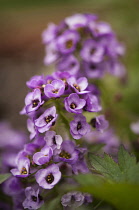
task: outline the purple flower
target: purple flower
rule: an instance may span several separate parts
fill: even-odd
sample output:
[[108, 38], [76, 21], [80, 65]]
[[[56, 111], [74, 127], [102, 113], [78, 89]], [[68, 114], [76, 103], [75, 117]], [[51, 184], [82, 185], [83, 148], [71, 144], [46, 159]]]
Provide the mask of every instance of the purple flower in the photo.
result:
[[59, 97], [64, 93], [65, 89], [65, 85], [63, 81], [61, 80], [54, 80], [50, 83], [52, 84], [47, 84], [44, 89], [44, 91], [45, 95], [49, 98], [55, 97]]
[[23, 205], [24, 208], [27, 209], [32, 210], [30, 209], [34, 210], [38, 209], [42, 206], [44, 202], [42, 197], [41, 197], [39, 193], [39, 188], [36, 192], [32, 187], [27, 187], [25, 190], [26, 199], [24, 200]]
[[65, 108], [68, 112], [75, 113], [79, 114], [82, 113], [82, 108], [85, 106], [86, 102], [84, 99], [80, 99], [80, 97], [75, 93], [70, 94], [66, 99], [65, 97]]
[[54, 149], [60, 149], [61, 147], [61, 145], [63, 141], [62, 137], [59, 135], [55, 135], [57, 134], [53, 131], [47, 131], [45, 135], [44, 140], [46, 141], [46, 145], [52, 147]]
[[82, 49], [80, 54], [81, 54], [82, 59], [86, 61], [87, 62], [89, 62], [98, 63], [102, 61], [104, 57], [104, 49], [103, 45], [102, 45], [98, 42], [95, 41], [91, 39], [85, 41]]
[[43, 43], [46, 44], [53, 41], [56, 37], [58, 30], [58, 28], [55, 24], [51, 23], [50, 23], [47, 28], [47, 29], [43, 31], [42, 36]]
[[39, 185], [40, 186], [45, 189], [51, 189], [55, 186], [54, 185], [58, 183], [61, 178], [61, 172], [59, 171], [59, 167], [55, 164], [53, 164], [49, 166], [45, 169], [41, 169], [37, 172], [35, 176], [36, 178], [36, 180]]
[[76, 80], [76, 78], [75, 77], [71, 77], [68, 79], [68, 83], [73, 89], [76, 93], [81, 94], [87, 93], [90, 91], [84, 90], [87, 88], [88, 84], [88, 82], [86, 78], [84, 77], [80, 77], [80, 78]]
[[46, 55], [44, 59], [44, 63], [45, 65], [49, 65], [54, 62], [58, 59], [59, 55], [56, 44], [57, 43], [53, 40], [52, 42], [48, 43], [45, 49], [46, 51]]
[[25, 177], [29, 176], [29, 175], [30, 160], [29, 159], [25, 157], [20, 157], [22, 158], [19, 158], [17, 165], [18, 168], [16, 170], [16, 168], [11, 170], [11, 172], [14, 176], [19, 177]]
[[30, 133], [31, 133], [30, 136], [30, 140], [31, 140], [36, 136], [37, 132], [36, 128], [35, 127], [34, 122], [30, 119], [28, 119], [27, 122], [27, 128]]
[[70, 132], [74, 139], [79, 139], [83, 136], [87, 134], [90, 130], [90, 126], [89, 125], [86, 121], [86, 119], [83, 115], [79, 114], [78, 114], [74, 116], [74, 120], [70, 122]]
[[21, 192], [22, 190], [23, 192], [23, 187], [21, 183], [19, 178], [15, 177], [11, 176], [13, 177], [11, 177], [3, 183], [3, 190], [5, 194], [12, 196], [17, 194]]
[[78, 59], [73, 55], [70, 55], [62, 57], [60, 61], [59, 61], [57, 65], [57, 69], [60, 71], [66, 71], [70, 73], [71, 75], [75, 75], [79, 70], [80, 66]]
[[76, 46], [79, 41], [80, 37], [78, 33], [76, 31], [72, 30], [66, 30], [66, 31], [61, 34], [63, 35], [60, 35], [57, 39], [57, 47], [60, 52], [60, 53], [65, 54], [72, 53], [76, 48]]
[[50, 108], [45, 111], [39, 118], [35, 120], [35, 125], [37, 128], [37, 129], [40, 133], [44, 133], [44, 132], [49, 130], [52, 125], [54, 124], [56, 119], [58, 115], [56, 114], [56, 110], [55, 106], [54, 106]]
[[87, 17], [83, 14], [77, 14], [73, 15], [69, 17], [65, 18], [65, 22], [69, 28], [74, 30], [80, 28], [82, 28], [87, 26], [87, 21], [88, 21]]
[[104, 22], [100, 22], [90, 21], [88, 25], [89, 28], [93, 36], [98, 37], [98, 36], [102, 36], [110, 34], [110, 35], [113, 34], [112, 30], [109, 24]]
[[84, 197], [83, 193], [75, 191], [76, 192], [70, 192], [62, 196], [61, 201], [62, 205], [65, 207], [69, 207], [76, 208], [80, 206], [84, 203]]
[[34, 76], [28, 81], [26, 83], [27, 86], [32, 89], [39, 88], [40, 88], [46, 83], [44, 75], [36, 75]]
[[84, 60], [83, 65], [83, 69], [84, 69], [86, 74], [88, 78], [99, 78], [103, 77], [106, 69], [106, 65], [105, 62], [94, 63], [90, 62], [85, 62]]
[[100, 106], [99, 101], [97, 97], [97, 96], [94, 95], [90, 93], [85, 95], [84, 96], [85, 101], [86, 99], [86, 104], [84, 108], [84, 110], [85, 110], [89, 112], [97, 112], [101, 111], [102, 107]]
[[34, 154], [33, 157], [33, 161], [38, 165], [42, 165], [50, 161], [51, 158], [53, 154], [53, 151], [51, 147], [45, 146], [41, 149], [41, 151]]
[[32, 92], [28, 93], [25, 99], [26, 109], [25, 107], [27, 114], [36, 110], [45, 102], [43, 101], [42, 101], [41, 97], [41, 93], [40, 89], [36, 88], [38, 89], [36, 89]]
[[62, 161], [66, 162], [70, 164], [72, 164], [76, 162], [78, 158], [78, 151], [76, 150], [75, 143], [73, 141], [67, 140], [65, 142], [64, 140], [61, 146], [61, 149], [59, 153], [57, 159], [59, 160], [57, 161]]
[[97, 116], [97, 117], [92, 119], [91, 122], [92, 127], [96, 128], [98, 131], [102, 132], [106, 129], [107, 129], [109, 124], [107, 120], [106, 120], [104, 115], [99, 115], [101, 116]]
[[135, 122], [132, 122], [130, 126], [130, 127], [133, 133], [134, 132], [135, 134], [139, 134], [139, 121]]

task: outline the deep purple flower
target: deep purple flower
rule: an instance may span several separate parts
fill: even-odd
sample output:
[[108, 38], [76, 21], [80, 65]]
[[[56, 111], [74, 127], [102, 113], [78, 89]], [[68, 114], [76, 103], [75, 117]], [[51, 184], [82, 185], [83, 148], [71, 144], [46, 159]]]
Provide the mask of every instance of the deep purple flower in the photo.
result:
[[107, 120], [106, 120], [104, 115], [99, 115], [101, 116], [98, 116], [92, 119], [91, 122], [92, 127], [96, 128], [98, 131], [102, 132], [106, 129], [107, 129], [109, 124]]
[[37, 172], [35, 176], [36, 178], [36, 180], [39, 185], [40, 186], [45, 189], [50, 189], [54, 187], [54, 185], [58, 183], [61, 178], [61, 172], [59, 171], [59, 167], [55, 164], [53, 164], [49, 166], [45, 169], [41, 169]]
[[84, 108], [86, 111], [91, 112], [97, 112], [101, 111], [102, 107], [101, 107], [99, 102], [98, 97], [90, 93], [85, 95], [84, 96], [85, 101], [86, 99], [86, 104]]
[[75, 93], [70, 94], [66, 99], [65, 97], [65, 107], [68, 112], [75, 113], [79, 114], [82, 113], [82, 108], [85, 106], [86, 102], [84, 99], [80, 99], [80, 97]]
[[40, 133], [44, 133], [44, 132], [49, 130], [52, 125], [54, 124], [56, 119], [58, 115], [56, 114], [56, 110], [55, 106], [54, 106], [50, 108], [45, 111], [39, 118], [35, 120], [35, 124], [37, 128], [37, 129]]
[[45, 95], [49, 98], [55, 97], [59, 97], [63, 94], [65, 89], [65, 85], [63, 81], [61, 80], [54, 80], [50, 83], [52, 84], [47, 84], [44, 89], [44, 91]]
[[87, 62], [98, 63], [102, 61], [104, 57], [104, 49], [103, 45], [102, 45], [98, 42], [95, 41], [91, 39], [85, 41], [82, 49], [80, 54], [81, 54], [82, 59], [86, 61]]
[[70, 192], [62, 196], [61, 201], [62, 205], [65, 207], [69, 207], [76, 208], [80, 206], [84, 203], [84, 197], [83, 193], [75, 191], [76, 192]]
[[40, 152], [36, 152], [33, 156], [33, 161], [38, 165], [42, 165], [50, 161], [51, 158], [53, 154], [53, 152], [52, 148], [48, 146], [44, 146], [41, 150]]
[[29, 175], [30, 160], [29, 159], [25, 157], [21, 157], [18, 161], [17, 166], [19, 168], [12, 169], [11, 172], [14, 176], [19, 177], [25, 177], [29, 176]]
[[79, 114], [78, 114], [74, 116], [74, 120], [70, 122], [70, 132], [74, 139], [79, 139], [83, 136], [87, 134], [90, 130], [90, 126], [89, 125], [86, 121], [86, 119], [83, 115]]
[[42, 39], [44, 44], [48, 44], [48, 43], [53, 41], [56, 37], [57, 35], [58, 29], [57, 25], [56, 25], [52, 23], [50, 23], [47, 28], [47, 29], [44, 30], [42, 34]]
[[80, 65], [78, 59], [73, 55], [67, 55], [69, 56], [65, 56], [61, 58], [61, 61], [60, 59], [57, 65], [57, 69], [60, 71], [66, 71], [70, 73], [72, 75], [78, 74], [76, 73], [79, 71]]
[[58, 59], [59, 55], [58, 50], [56, 44], [57, 43], [53, 40], [52, 42], [48, 43], [45, 49], [46, 51], [46, 55], [44, 59], [44, 63], [45, 65], [49, 65], [56, 61]]
[[21, 192], [22, 190], [23, 192], [23, 187], [19, 178], [13, 176], [11, 177], [3, 183], [3, 190], [5, 194], [12, 196], [17, 194]]
[[93, 198], [92, 195], [91, 195], [88, 193], [84, 193], [84, 204], [92, 203], [93, 202]]
[[70, 77], [68, 80], [68, 84], [73, 88], [76, 93], [81, 94], [87, 93], [90, 92], [86, 90], [87, 86], [88, 86], [88, 82], [86, 77], [80, 77], [80, 78], [76, 80], [76, 78], [74, 77]]
[[57, 39], [57, 47], [60, 52], [60, 53], [65, 54], [72, 53], [76, 48], [76, 46], [79, 41], [80, 37], [78, 33], [76, 31], [72, 30], [66, 30], [66, 31], [61, 34], [63, 35], [60, 35]]
[[61, 149], [56, 160], [58, 161], [62, 161], [66, 162], [70, 164], [72, 164], [76, 162], [78, 158], [78, 151], [76, 149], [75, 144], [74, 142], [70, 140], [66, 140], [65, 142], [64, 140], [61, 146]]
[[36, 192], [32, 187], [27, 187], [25, 190], [26, 199], [24, 200], [23, 205], [23, 206], [25, 209], [34, 210], [38, 209], [42, 206], [44, 202], [42, 196], [40, 196], [39, 192], [39, 188]]
[[41, 93], [40, 89], [36, 88], [38, 89], [36, 89], [32, 92], [28, 93], [25, 99], [26, 109], [25, 107], [27, 114], [38, 109], [44, 102], [45, 101], [42, 101], [41, 97]]
[[28, 130], [30, 133], [30, 140], [31, 140], [37, 135], [37, 131], [35, 127], [34, 122], [30, 119], [28, 119], [27, 122], [27, 126]]
[[46, 141], [46, 145], [52, 147], [54, 149], [60, 149], [61, 147], [61, 145], [63, 141], [62, 137], [60, 135], [56, 135], [56, 132], [54, 131], [47, 131], [45, 135], [44, 140]]

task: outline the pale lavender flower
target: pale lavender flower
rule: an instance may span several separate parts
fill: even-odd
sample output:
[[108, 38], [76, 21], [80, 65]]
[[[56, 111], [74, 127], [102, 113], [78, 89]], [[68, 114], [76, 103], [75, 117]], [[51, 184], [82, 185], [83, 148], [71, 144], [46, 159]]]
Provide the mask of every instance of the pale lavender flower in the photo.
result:
[[105, 62], [101, 62], [97, 63], [87, 62], [83, 61], [82, 66], [83, 64], [83, 69], [84, 69], [86, 74], [88, 78], [101, 78], [103, 77], [106, 70], [107, 65], [106, 67]]
[[14, 176], [19, 177], [25, 177], [29, 176], [29, 175], [30, 160], [29, 159], [25, 157], [21, 157], [18, 161], [17, 166], [19, 168], [12, 169], [11, 172]]
[[61, 35], [58, 37], [56, 43], [57, 41], [57, 47], [60, 53], [64, 54], [68, 54], [73, 52], [76, 48], [77, 43], [79, 42], [80, 38], [79, 34], [76, 31], [72, 30], [67, 30], [63, 32], [62, 35]]
[[60, 135], [56, 135], [56, 132], [54, 131], [47, 131], [45, 135], [44, 140], [46, 141], [46, 145], [52, 147], [54, 149], [60, 149], [61, 147], [61, 145], [63, 141], [62, 137]]
[[36, 163], [38, 165], [42, 165], [50, 161], [51, 158], [53, 154], [53, 152], [52, 148], [46, 145], [46, 146], [43, 147], [40, 152], [36, 152], [33, 156], [33, 160], [35, 164]]
[[56, 61], [57, 60], [59, 56], [58, 49], [57, 48], [56, 43], [53, 39], [53, 42], [51, 42], [48, 44], [47, 45], [45, 49], [46, 51], [46, 55], [44, 59], [44, 63], [45, 65], [49, 65]]
[[131, 123], [130, 127], [133, 133], [134, 132], [135, 134], [139, 134], [139, 121]]
[[35, 120], [35, 125], [37, 128], [37, 129], [40, 133], [44, 133], [44, 132], [49, 130], [50, 128], [55, 122], [58, 115], [56, 114], [56, 110], [55, 106], [52, 107], [47, 109], [39, 118]]
[[27, 128], [30, 133], [30, 140], [32, 140], [37, 134], [38, 133], [35, 127], [34, 122], [30, 119], [28, 119], [27, 122]]
[[61, 146], [61, 149], [58, 155], [58, 157], [56, 157], [57, 162], [58, 161], [62, 161], [66, 162], [70, 164], [72, 164], [76, 162], [78, 158], [78, 151], [76, 150], [75, 143], [73, 141], [67, 140], [65, 142], [64, 140]]
[[40, 186], [45, 189], [52, 189], [55, 185], [56, 184], [58, 183], [61, 178], [61, 172], [59, 171], [59, 167], [55, 164], [53, 164], [49, 166], [45, 169], [41, 169], [37, 172], [35, 176], [36, 180], [39, 185]]
[[102, 132], [108, 128], [109, 124], [107, 120], [106, 120], [104, 115], [99, 115], [101, 116], [98, 116], [92, 119], [90, 123], [91, 123], [92, 127], [97, 129], [98, 131]]
[[80, 97], [75, 93], [70, 94], [68, 97], [66, 97], [64, 101], [65, 105], [65, 108], [68, 112], [75, 113], [79, 114], [82, 113], [82, 108], [85, 106], [86, 102], [84, 99], [80, 99]]
[[76, 14], [69, 17], [66, 17], [65, 20], [65, 22], [69, 28], [74, 30], [80, 28], [86, 27], [88, 19], [87, 18], [84, 14]]
[[76, 80], [76, 78], [75, 77], [71, 77], [68, 79], [68, 83], [73, 89], [76, 93], [81, 94], [82, 94], [90, 92], [86, 90], [87, 86], [88, 86], [88, 82], [86, 77], [80, 77], [80, 78]]
[[70, 122], [70, 132], [74, 139], [79, 139], [83, 137], [85, 135], [90, 131], [90, 127], [88, 123], [86, 122], [86, 118], [82, 115], [80, 114], [78, 114], [74, 116], [74, 120]]
[[49, 23], [48, 27], [46, 27], [48, 28], [44, 30], [42, 34], [42, 39], [44, 44], [48, 44], [48, 43], [53, 41], [56, 37], [57, 35], [58, 29], [57, 25], [53, 24], [54, 23]]
[[47, 84], [44, 89], [44, 92], [47, 97], [50, 98], [54, 97], [55, 98], [59, 97], [64, 93], [65, 89], [65, 85], [63, 81], [61, 80], [54, 80], [50, 83], [52, 84]]
[[84, 110], [88, 111], [89, 112], [98, 112], [102, 110], [102, 108], [100, 104], [97, 96], [90, 93], [83, 96], [85, 97], [83, 97], [86, 101], [86, 106], [85, 104]]
[[32, 89], [39, 88], [40, 88], [44, 85], [45, 85], [46, 82], [45, 79], [44, 75], [36, 75], [32, 77], [31, 78], [28, 82], [27, 80], [26, 84], [27, 86]]
[[84, 203], [84, 197], [83, 193], [75, 191], [76, 192], [70, 192], [62, 196], [61, 201], [62, 205], [65, 207], [69, 207], [76, 208], [80, 206]]
[[24, 209], [35, 210], [40, 208], [44, 203], [42, 196], [40, 196], [39, 192], [39, 188], [36, 192], [32, 187], [27, 187], [25, 190], [26, 199], [24, 200], [23, 205]]
[[67, 55], [69, 56], [65, 56], [60, 59], [57, 65], [57, 70], [62, 71], [66, 71], [70, 73], [72, 75], [78, 74], [76, 73], [79, 71], [80, 65], [78, 59], [73, 55]]
[[36, 88], [38, 89], [36, 89], [32, 92], [28, 93], [25, 99], [25, 100], [26, 109], [25, 107], [27, 114], [31, 112], [35, 111], [45, 102], [43, 101], [42, 101], [41, 97], [41, 93], [40, 89]]
[[102, 45], [98, 42], [95, 41], [91, 39], [85, 41], [82, 49], [80, 53], [83, 60], [85, 60], [87, 62], [98, 63], [102, 61], [104, 57], [104, 49], [103, 45]]

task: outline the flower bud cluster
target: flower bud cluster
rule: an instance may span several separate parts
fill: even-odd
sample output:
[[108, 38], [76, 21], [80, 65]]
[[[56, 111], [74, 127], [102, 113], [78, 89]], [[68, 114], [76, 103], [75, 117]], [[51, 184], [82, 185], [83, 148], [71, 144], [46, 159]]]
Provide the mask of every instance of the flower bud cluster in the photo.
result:
[[47, 29], [42, 33], [43, 42], [46, 47], [46, 55], [44, 59], [45, 66], [54, 63], [56, 64], [56, 70], [61, 71], [67, 71], [74, 75], [76, 74], [81, 76], [85, 75], [90, 78], [101, 78], [107, 72], [116, 76], [124, 76], [125, 72], [124, 66], [121, 64], [120, 59], [124, 54], [124, 48], [122, 44], [118, 41], [116, 36], [114, 32], [109, 24], [105, 22], [99, 21], [97, 16], [93, 14], [77, 14], [67, 17], [58, 25], [52, 24], [54, 23], [49, 24]]

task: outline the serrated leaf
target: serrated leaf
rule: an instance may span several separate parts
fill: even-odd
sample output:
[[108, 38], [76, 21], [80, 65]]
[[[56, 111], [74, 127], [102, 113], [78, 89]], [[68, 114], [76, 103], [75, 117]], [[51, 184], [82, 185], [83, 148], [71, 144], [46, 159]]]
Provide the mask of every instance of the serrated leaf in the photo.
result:
[[11, 175], [10, 173], [5, 173], [7, 174], [0, 174], [0, 184], [1, 184], [8, 179]]
[[123, 180], [123, 179], [120, 169], [118, 165], [108, 154], [104, 154], [104, 157], [103, 158], [96, 155], [90, 154], [89, 155], [89, 159], [91, 163], [91, 164], [96, 170], [97, 171], [102, 174], [107, 178], [112, 180], [117, 181]]
[[118, 153], [118, 163], [121, 170], [121, 171], [125, 172], [131, 167], [135, 166], [136, 164], [136, 158], [135, 156], [131, 156], [128, 152], [129, 151], [125, 150], [123, 146], [121, 146]]

